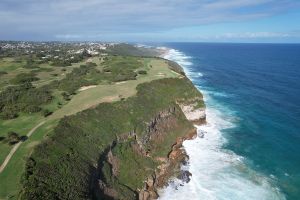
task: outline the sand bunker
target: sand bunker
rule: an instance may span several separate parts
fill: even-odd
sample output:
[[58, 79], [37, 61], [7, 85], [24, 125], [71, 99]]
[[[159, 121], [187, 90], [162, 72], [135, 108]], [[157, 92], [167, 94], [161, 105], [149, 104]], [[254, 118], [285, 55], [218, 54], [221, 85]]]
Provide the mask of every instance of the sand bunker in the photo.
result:
[[97, 85], [92, 85], [88, 86], [84, 86], [82, 87], [77, 91], [83, 91], [91, 88], [95, 88]]

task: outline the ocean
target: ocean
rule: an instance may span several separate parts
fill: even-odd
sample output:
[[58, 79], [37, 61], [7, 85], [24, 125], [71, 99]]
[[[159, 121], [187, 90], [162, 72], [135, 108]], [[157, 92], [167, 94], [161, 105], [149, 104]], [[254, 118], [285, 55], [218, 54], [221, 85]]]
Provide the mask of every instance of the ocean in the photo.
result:
[[204, 138], [197, 137], [193, 140], [184, 142], [184, 147], [190, 158], [188, 164], [181, 167], [188, 170], [193, 174], [189, 183], [183, 183], [176, 179], [171, 180], [168, 186], [159, 191], [161, 200], [181, 200], [190, 199], [213, 200], [274, 200], [281, 199], [300, 200], [300, 44], [236, 44], [214, 43], [169, 43], [163, 45], [171, 49], [165, 58], [175, 61], [184, 67], [186, 74], [203, 94], [207, 109], [207, 125], [199, 126], [198, 132], [204, 133]]

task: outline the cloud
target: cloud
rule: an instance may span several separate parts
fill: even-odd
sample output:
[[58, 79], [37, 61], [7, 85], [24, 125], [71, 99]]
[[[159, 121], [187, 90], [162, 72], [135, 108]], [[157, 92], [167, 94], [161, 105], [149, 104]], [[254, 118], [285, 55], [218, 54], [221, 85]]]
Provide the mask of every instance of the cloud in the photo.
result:
[[79, 39], [83, 37], [96, 38], [103, 35], [111, 34], [115, 35], [119, 33], [126, 34], [131, 34], [153, 32], [160, 32], [178, 28], [207, 24], [229, 22], [235, 22], [262, 18], [274, 15], [283, 12], [300, 5], [294, 0], [225, 0], [165, 0], [125, 0], [50, 0], [1, 0], [0, 7], [0, 39], [13, 33], [26, 36], [35, 35], [57, 38], [68, 39]]

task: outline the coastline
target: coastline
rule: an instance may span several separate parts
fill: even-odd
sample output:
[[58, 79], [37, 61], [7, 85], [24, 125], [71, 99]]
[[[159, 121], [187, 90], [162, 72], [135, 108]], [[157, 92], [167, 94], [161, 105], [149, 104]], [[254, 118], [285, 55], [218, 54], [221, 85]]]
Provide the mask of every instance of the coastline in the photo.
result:
[[[183, 145], [184, 141], [193, 140], [199, 137], [203, 138], [203, 133], [198, 133], [198, 128], [196, 127], [206, 124], [206, 118], [205, 107], [200, 109], [193, 109], [193, 106], [185, 105], [179, 105], [182, 111], [185, 115], [188, 120], [194, 124], [194, 128], [186, 133], [183, 137], [178, 137], [173, 145], [172, 144], [171, 150], [168, 156], [160, 166], [157, 167], [162, 171], [154, 176], [156, 177], [148, 177], [145, 183], [145, 187], [139, 193], [139, 199], [142, 200], [155, 199], [159, 199], [161, 191], [163, 188], [168, 186], [171, 181], [175, 178], [182, 181], [182, 183], [187, 183], [190, 181], [192, 174], [188, 169], [183, 168], [184, 165], [189, 162], [189, 156], [186, 151]], [[168, 58], [170, 52], [175, 50], [165, 47], [156, 47], [159, 53], [159, 57], [173, 62], [180, 66], [181, 70], [185, 73], [186, 71], [183, 66], [175, 61]], [[202, 92], [199, 90], [200, 94]], [[191, 80], [187, 77], [191, 82]]]
[[[191, 122], [194, 126], [191, 130], [187, 131], [183, 136], [177, 138], [173, 145], [170, 147], [170, 151], [167, 158], [157, 158], [161, 163], [158, 167], [158, 169], [153, 176], [149, 177], [146, 179], [144, 188], [139, 191], [139, 200], [159, 199], [160, 195], [160, 191], [165, 187], [167, 187], [174, 177], [175, 178], [180, 180], [184, 183], [188, 183], [190, 181], [192, 174], [189, 170], [183, 169], [184, 165], [189, 162], [189, 157], [183, 145], [184, 141], [193, 140], [198, 137], [203, 137], [203, 133], [198, 134], [197, 126], [200, 126], [206, 124], [206, 117], [205, 108], [194, 108], [197, 106], [193, 104], [187, 105], [177, 103], [181, 110], [184, 114], [187, 120]], [[156, 49], [159, 53], [159, 57], [175, 63], [175, 68], [182, 74], [192, 83], [192, 82], [185, 74], [185, 69], [179, 64], [173, 60], [167, 59], [168, 56], [172, 49], [165, 47], [157, 47]], [[200, 94], [202, 92], [198, 90]]]
[[[168, 185], [160, 189], [158, 193], [160, 200], [165, 200], [172, 199], [176, 200], [187, 199], [222, 199], [226, 197], [229, 199], [243, 199], [247, 200], [260, 199], [272, 200], [276, 199], [285, 200], [285, 196], [276, 185], [272, 177], [269, 177], [251, 168], [247, 163], [247, 159], [230, 150], [222, 148], [228, 142], [223, 130], [235, 128], [237, 121], [235, 120], [237, 117], [235, 111], [226, 106], [223, 102], [219, 102], [215, 97], [221, 94], [221, 93], [208, 85], [203, 81], [199, 81], [203, 75], [201, 71], [195, 66], [195, 63], [191, 63], [191, 58], [183, 53], [175, 49], [166, 49], [163, 55], [165, 59], [172, 60], [182, 66], [188, 78], [192, 81], [194, 86], [203, 93], [203, 99], [206, 105], [206, 118], [207, 124], [197, 127], [198, 136], [192, 140], [187, 140], [183, 142], [183, 147], [189, 159], [188, 162], [180, 166], [182, 171], [188, 170], [192, 175], [190, 181], [186, 183], [174, 176], [169, 180]], [[227, 95], [222, 92], [222, 96]], [[195, 67], [191, 67], [193, 64]]]

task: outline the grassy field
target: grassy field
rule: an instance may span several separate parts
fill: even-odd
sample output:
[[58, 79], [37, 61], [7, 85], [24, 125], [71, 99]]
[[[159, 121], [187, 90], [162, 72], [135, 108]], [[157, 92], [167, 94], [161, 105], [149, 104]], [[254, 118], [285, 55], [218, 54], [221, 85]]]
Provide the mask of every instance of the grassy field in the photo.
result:
[[36, 130], [34, 134], [26, 141], [24, 142], [16, 152], [2, 173], [0, 173], [0, 199], [15, 199], [21, 186], [20, 181], [21, 177], [24, 172], [24, 168], [27, 157], [31, 153], [34, 146], [40, 143], [41, 140], [52, 132], [54, 128], [58, 121], [59, 120], [48, 120], [43, 126]]
[[7, 74], [2, 75], [0, 81], [0, 91], [7, 87], [7, 86], [11, 85], [10, 80], [11, 80], [19, 74], [23, 73], [27, 73], [34, 72], [40, 80], [34, 82], [34, 85], [39, 87], [48, 83], [49, 83], [54, 80], [59, 80], [65, 77], [65, 75], [69, 73], [75, 68], [80, 66], [80, 64], [84, 64], [86, 62], [77, 63], [67, 67], [50, 66], [49, 64], [41, 64], [37, 66], [40, 68], [24, 68], [25, 63], [23, 60], [22, 62], [18, 61], [18, 58], [6, 58], [0, 60], [0, 71], [4, 72], [3, 71], [7, 72]]
[[[21, 114], [18, 118], [10, 120], [0, 121], [0, 136], [5, 136], [8, 131], [14, 131], [22, 135], [26, 135], [28, 131], [38, 124], [42, 121], [46, 122], [44, 125], [37, 129], [33, 135], [20, 146], [4, 170], [0, 175], [0, 199], [5, 199], [14, 198], [20, 188], [20, 178], [24, 171], [24, 167], [25, 161], [35, 145], [39, 143], [43, 138], [49, 135], [59, 120], [66, 115], [71, 115], [97, 105], [103, 102], [107, 102], [118, 101], [136, 94], [136, 87], [141, 83], [148, 82], [157, 79], [165, 78], [180, 77], [181, 75], [169, 69], [166, 61], [154, 58], [139, 58], [131, 57], [133, 64], [135, 59], [139, 59], [142, 64], [134, 68], [136, 70], [145, 70], [148, 74], [138, 74], [135, 80], [130, 80], [119, 82], [101, 82], [93, 88], [78, 92], [72, 98], [68, 103], [63, 99], [59, 90], [54, 90], [52, 94], [54, 97], [50, 104], [43, 105], [43, 107], [55, 112], [45, 119], [40, 113], [32, 114]], [[41, 79], [32, 83], [38, 87], [48, 84], [54, 80], [61, 80], [75, 68], [77, 68], [84, 63], [79, 63], [66, 68], [65, 73], [61, 73], [61, 67], [45, 66], [41, 66], [44, 68], [54, 69], [53, 70], [38, 72], [36, 76]], [[4, 70], [8, 72], [5, 82], [1, 78], [0, 85], [4, 84], [17, 74], [28, 70], [12, 65], [6, 68], [4, 64], [15, 62], [10, 59], [3, 59], [0, 64], [0, 70]], [[111, 65], [111, 69], [115, 67], [117, 62], [120, 66], [120, 61], [124, 61], [124, 58], [113, 58], [113, 62], [104, 64], [97, 56], [84, 62], [93, 62], [97, 64], [96, 70], [102, 70], [107, 65]], [[0, 162], [1, 164], [12, 147], [6, 144], [0, 143]], [[53, 76], [56, 72], [59, 76]], [[115, 59], [120, 59], [119, 61]]]
[[139, 75], [136, 80], [131, 80], [109, 84], [101, 85], [82, 91], [75, 95], [70, 102], [54, 113], [51, 117], [54, 118], [60, 118], [66, 115], [71, 115], [103, 102], [108, 102], [117, 101], [122, 98], [126, 98], [132, 96], [136, 93], [136, 87], [138, 84], [162, 78], [173, 78], [181, 76], [169, 69], [167, 64], [162, 60], [155, 59], [149, 58], [144, 58], [144, 66], [141, 68], [147, 70], [147, 75]]

